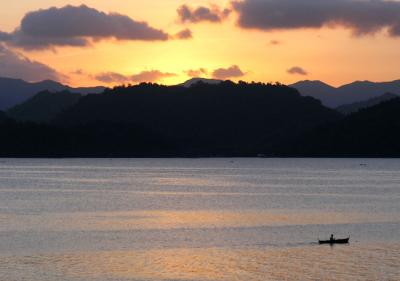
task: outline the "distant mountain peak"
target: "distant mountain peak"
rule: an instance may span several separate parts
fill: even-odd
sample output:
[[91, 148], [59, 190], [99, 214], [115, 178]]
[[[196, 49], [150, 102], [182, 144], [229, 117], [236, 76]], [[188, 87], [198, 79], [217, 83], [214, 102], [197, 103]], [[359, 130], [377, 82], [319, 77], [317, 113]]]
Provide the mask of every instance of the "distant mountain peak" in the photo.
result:
[[307, 80], [303, 81], [300, 81], [289, 86], [297, 89], [303, 96], [311, 96], [321, 101], [326, 106], [333, 108], [348, 104], [358, 103], [361, 102], [378, 97], [388, 92], [395, 94], [400, 95], [400, 80], [397, 80], [389, 82], [372, 82], [367, 80], [361, 81], [356, 81], [336, 88], [320, 81], [312, 81]]
[[209, 84], [218, 84], [224, 81], [221, 80], [205, 78], [196, 77], [188, 80], [181, 84], [181, 86], [186, 87], [190, 87], [200, 82], [202, 83]]
[[336, 88], [322, 81], [318, 80], [301, 80], [303, 81], [299, 81], [289, 86], [296, 86], [300, 85], [305, 86], [309, 85], [310, 86], [322, 86], [332, 88]]
[[21, 103], [26, 101], [38, 93], [46, 90], [54, 92], [60, 92], [66, 90], [73, 92], [84, 94], [93, 93], [98, 93], [102, 92], [106, 88], [102, 87], [78, 88], [73, 88], [55, 81], [51, 80], [46, 80], [32, 83], [19, 79], [3, 77], [0, 77], [0, 110], [4, 110], [9, 109], [14, 106]]

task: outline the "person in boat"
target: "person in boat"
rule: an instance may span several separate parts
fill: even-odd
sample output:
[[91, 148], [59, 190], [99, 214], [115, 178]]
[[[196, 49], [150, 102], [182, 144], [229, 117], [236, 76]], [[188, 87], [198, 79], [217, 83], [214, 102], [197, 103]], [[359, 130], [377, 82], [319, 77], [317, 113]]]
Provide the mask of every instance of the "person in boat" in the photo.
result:
[[331, 234], [330, 239], [330, 241], [334, 241], [335, 239], [333, 234]]

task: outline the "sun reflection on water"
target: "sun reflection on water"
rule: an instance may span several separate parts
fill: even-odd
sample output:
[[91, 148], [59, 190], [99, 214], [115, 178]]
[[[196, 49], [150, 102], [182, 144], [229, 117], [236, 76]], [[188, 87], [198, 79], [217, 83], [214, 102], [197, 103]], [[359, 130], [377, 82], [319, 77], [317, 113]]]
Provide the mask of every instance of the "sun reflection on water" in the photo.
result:
[[297, 211], [268, 210], [270, 211], [250, 210], [234, 211], [224, 210], [206, 211], [208, 210], [188, 211], [179, 211], [167, 210], [163, 211], [155, 210], [148, 211], [94, 212], [88, 212], [43, 214], [39, 216], [33, 214], [19, 215], [12, 215], [0, 214], [0, 220], [7, 229], [3, 229], [0, 224], [0, 230], [45, 230], [58, 231], [69, 230], [86, 231], [93, 230], [100, 231], [158, 229], [178, 229], [183, 228], [188, 229], [205, 228], [251, 227], [270, 226], [306, 225], [329, 224], [367, 223], [388, 222], [399, 222], [399, 216], [375, 213], [353, 213]]
[[[14, 278], [12, 274], [18, 274], [18, 270], [26, 271], [31, 266], [29, 271], [34, 273], [39, 270], [47, 272], [41, 281], [54, 280], [56, 276], [64, 278], [59, 280], [223, 280], [252, 280], [256, 281], [267, 280], [390, 280], [398, 280], [400, 272], [397, 262], [400, 258], [400, 244], [393, 245], [377, 244], [375, 245], [356, 245], [332, 247], [314, 246], [287, 248], [267, 248], [229, 249], [219, 248], [201, 249], [158, 249], [158, 250], [82, 253], [48, 256], [4, 258], [0, 262], [0, 268], [7, 280], [19, 280]], [[34, 278], [30, 281], [40, 281]], [[375, 269], [380, 263], [379, 270]]]

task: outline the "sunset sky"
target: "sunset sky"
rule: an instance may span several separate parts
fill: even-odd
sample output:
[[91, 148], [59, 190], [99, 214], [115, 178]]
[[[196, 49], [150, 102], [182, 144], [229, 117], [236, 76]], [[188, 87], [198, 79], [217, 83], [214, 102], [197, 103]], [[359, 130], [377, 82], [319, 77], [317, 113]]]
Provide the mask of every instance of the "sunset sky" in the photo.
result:
[[300, 80], [321, 80], [336, 86], [357, 80], [388, 81], [400, 78], [400, 2], [391, 1], [347, 0], [329, 1], [317, 0], [150, 0], [19, 0], [1, 4], [0, 15], [0, 75], [34, 81], [52, 79], [75, 86], [110, 85], [145, 81], [176, 84], [195, 76], [213, 78], [252, 81], [291, 83]]

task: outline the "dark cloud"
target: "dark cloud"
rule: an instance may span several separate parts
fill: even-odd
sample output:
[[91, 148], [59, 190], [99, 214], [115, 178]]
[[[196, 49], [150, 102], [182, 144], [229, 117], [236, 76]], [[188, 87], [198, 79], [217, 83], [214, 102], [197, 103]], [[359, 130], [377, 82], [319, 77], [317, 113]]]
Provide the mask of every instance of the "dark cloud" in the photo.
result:
[[192, 23], [205, 22], [212, 22], [217, 23], [223, 20], [229, 15], [230, 11], [229, 9], [222, 9], [215, 5], [211, 5], [210, 7], [206, 7], [202, 6], [196, 8], [192, 8], [187, 5], [183, 5], [178, 8], [177, 13], [178, 13], [179, 21], [183, 23], [188, 22]]
[[200, 77], [208, 75], [208, 70], [204, 68], [198, 68], [200, 69], [196, 69], [186, 70], [185, 72], [188, 76], [193, 78], [198, 77]]
[[390, 36], [400, 36], [400, 2], [395, 1], [373, 0], [336, 0], [332, 1], [312, 0], [244, 0], [232, 2], [233, 9], [238, 13], [239, 17], [238, 23], [240, 27], [258, 29], [267, 31], [272, 30], [306, 28], [320, 28], [325, 26], [334, 27], [339, 26], [350, 29], [356, 35], [372, 34], [387, 28]]
[[0, 40], [5, 41], [9, 44], [27, 49], [40, 49], [53, 48], [59, 46], [88, 46], [93, 41], [104, 39], [153, 41], [160, 40], [168, 40], [170, 36], [162, 30], [156, 29], [150, 26], [145, 22], [136, 21], [127, 16], [115, 13], [111, 13], [107, 14], [84, 5], [78, 6], [69, 6], [61, 8], [53, 8], [31, 12], [25, 15], [21, 22], [20, 26], [12, 33], [8, 33], [0, 32]]
[[287, 70], [288, 73], [294, 75], [308, 75], [308, 72], [304, 69], [301, 67], [296, 66], [294, 67], [293, 67]]
[[52, 68], [46, 65], [32, 60], [7, 48], [0, 44], [0, 77], [5, 77], [21, 79], [31, 82], [35, 82], [50, 79], [56, 81], [66, 81], [67, 77], [59, 73]]
[[174, 73], [162, 72], [158, 70], [152, 70], [150, 71], [145, 71], [132, 75], [124, 75], [119, 73], [113, 72], [106, 72], [93, 76], [97, 80], [106, 83], [127, 83], [138, 82], [136, 83], [145, 82], [156, 82], [162, 80], [162, 79], [177, 76]]
[[242, 77], [246, 75], [237, 65], [234, 65], [228, 68], [220, 68], [213, 71], [212, 76], [215, 79], [219, 79], [223, 80], [225, 79]]
[[12, 35], [11, 35], [8, 33], [0, 31], [0, 41], [8, 41], [12, 39]]
[[175, 34], [174, 38], [177, 39], [183, 40], [190, 39], [193, 37], [192, 31], [189, 29], [185, 29], [181, 31], [176, 34]]

